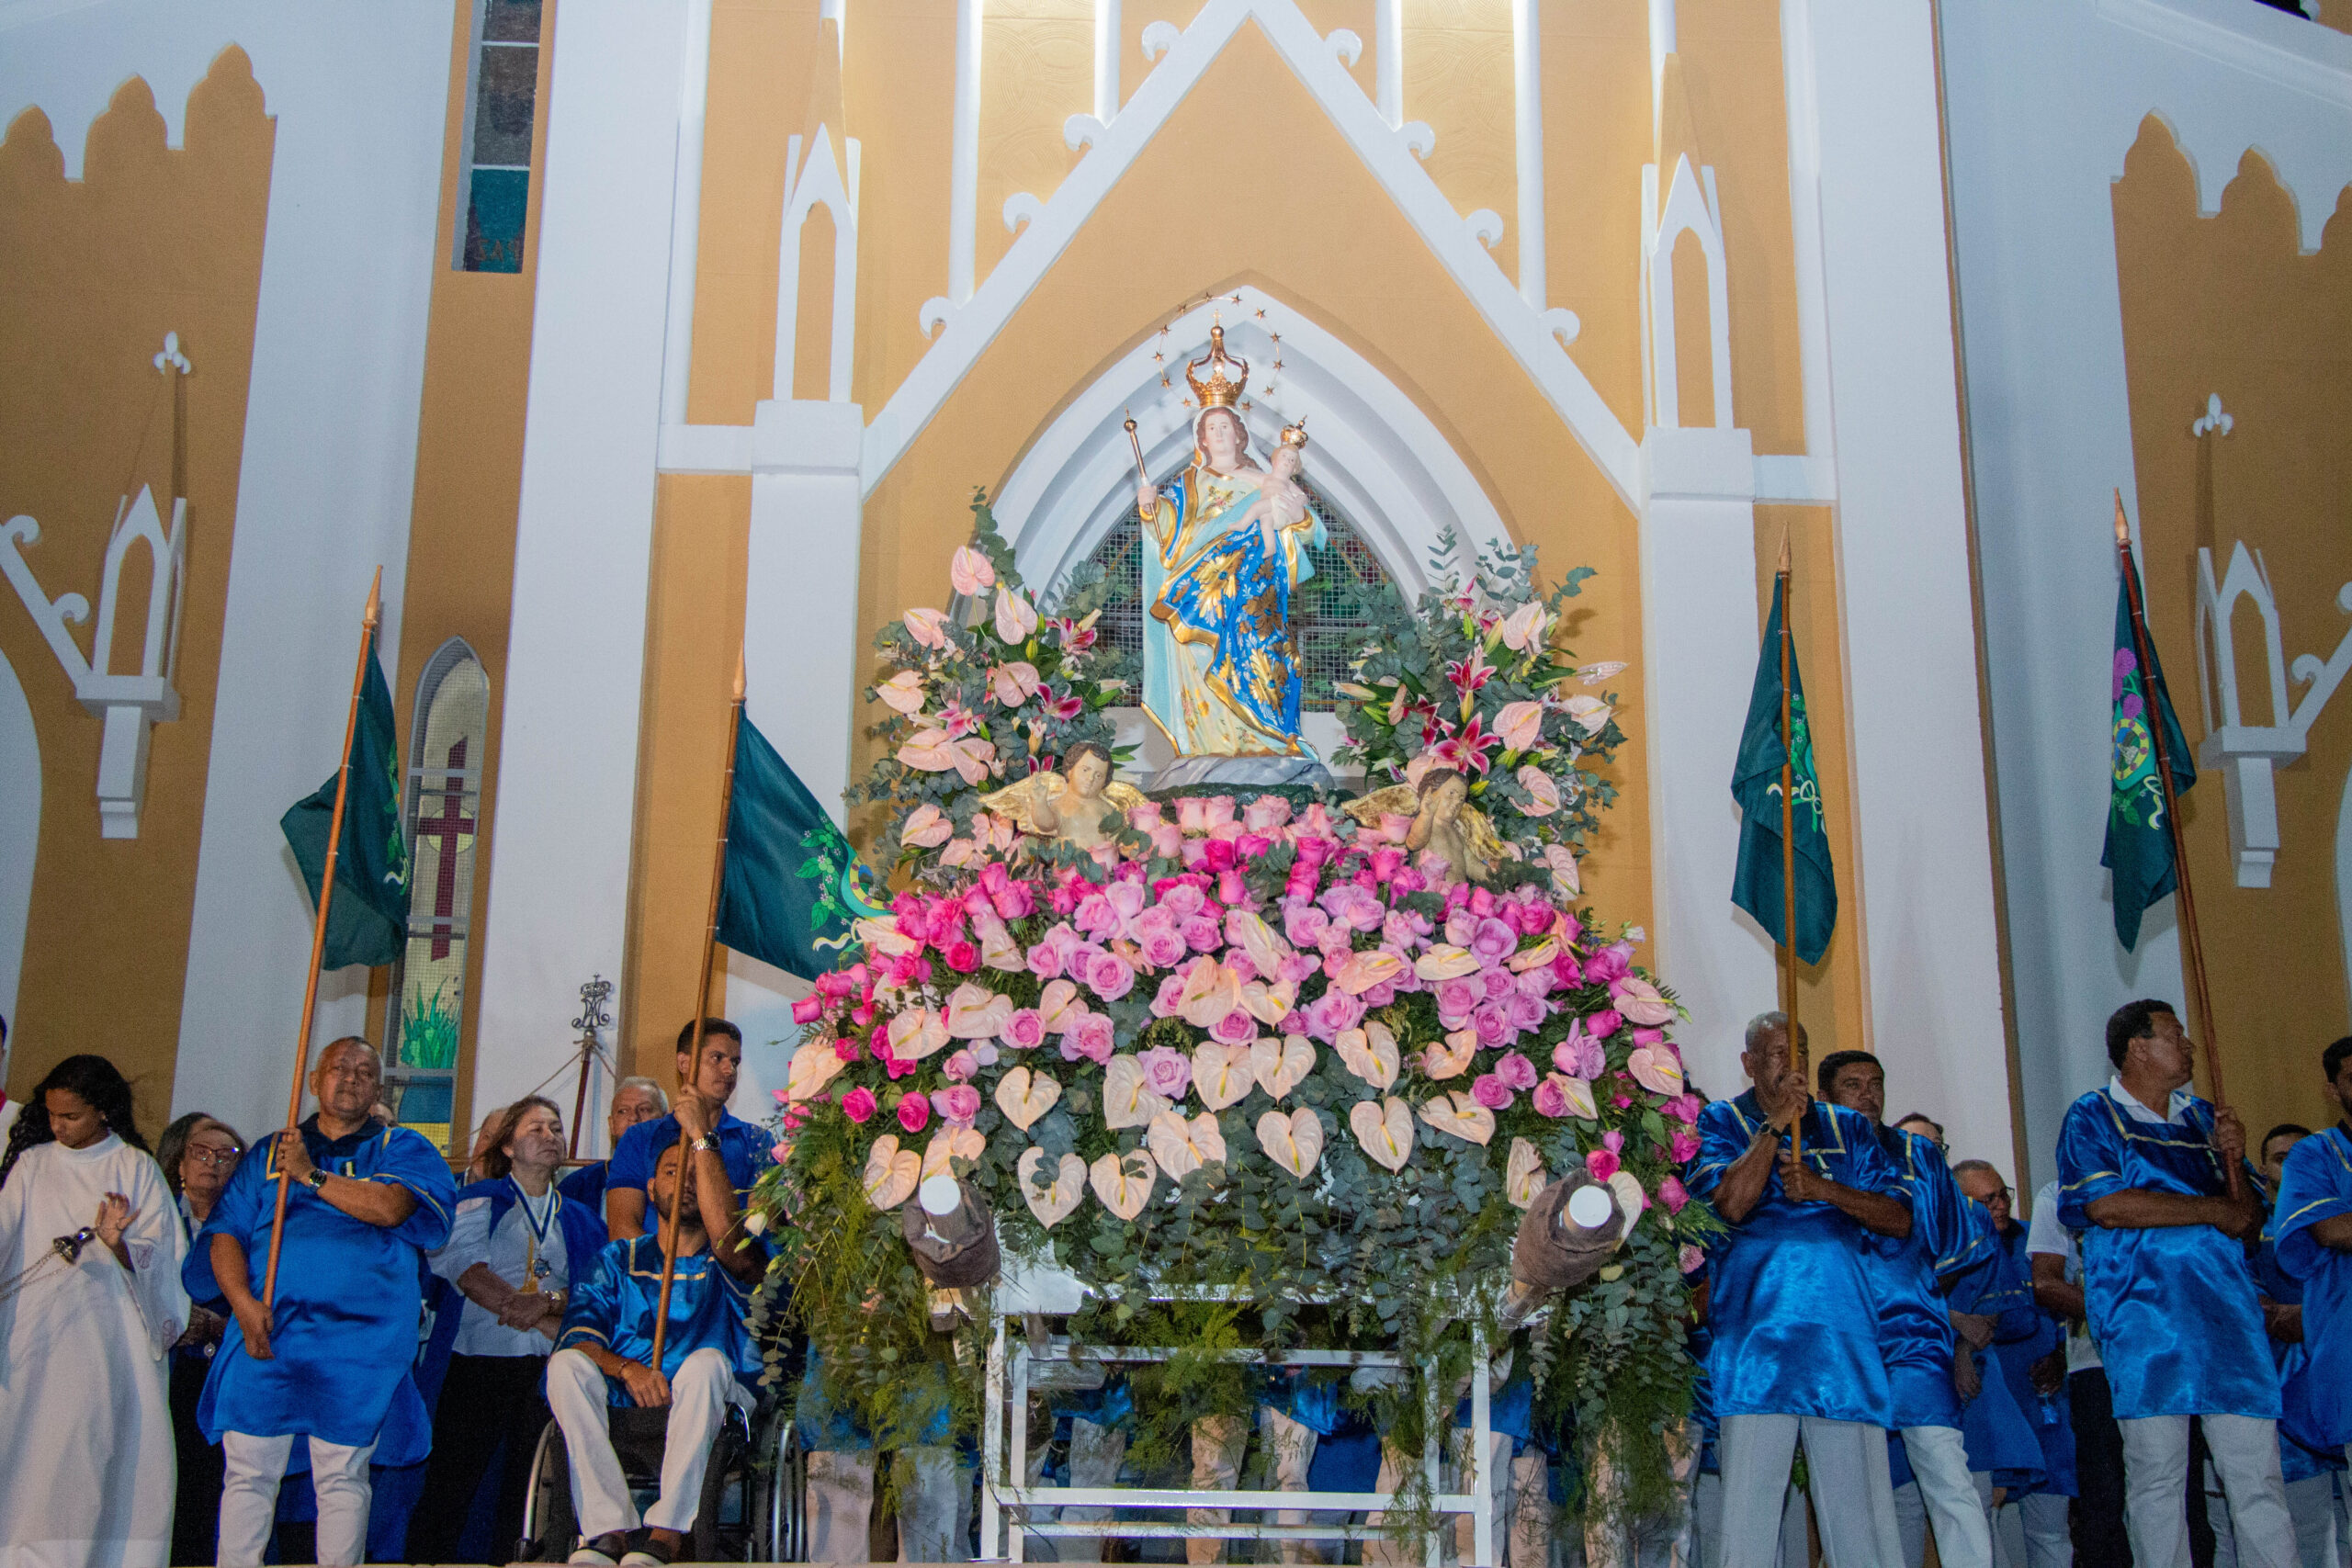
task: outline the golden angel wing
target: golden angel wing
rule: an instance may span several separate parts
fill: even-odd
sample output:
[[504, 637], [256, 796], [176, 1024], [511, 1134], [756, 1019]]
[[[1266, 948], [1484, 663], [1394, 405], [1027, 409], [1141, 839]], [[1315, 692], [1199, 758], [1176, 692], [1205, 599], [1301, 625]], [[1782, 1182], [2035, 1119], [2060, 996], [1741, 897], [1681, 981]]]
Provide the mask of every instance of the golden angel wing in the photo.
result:
[[1044, 834], [1046, 830], [1039, 825], [1035, 814], [1035, 805], [1043, 792], [1059, 793], [1062, 787], [1061, 775], [1051, 770], [1045, 770], [981, 797], [979, 803], [984, 808], [1011, 820], [1024, 833]]
[[1114, 780], [1105, 784], [1102, 795], [1123, 816], [1139, 807], [1150, 804], [1148, 796], [1136, 786]]
[[1461, 813], [1471, 850], [1490, 867], [1506, 858], [1521, 858], [1515, 847], [1501, 840], [1487, 816], [1476, 807], [1465, 807]]
[[1342, 810], [1360, 824], [1375, 828], [1385, 816], [1399, 816], [1410, 818], [1417, 816], [1419, 805], [1418, 792], [1413, 785], [1399, 784], [1375, 791], [1343, 805]]

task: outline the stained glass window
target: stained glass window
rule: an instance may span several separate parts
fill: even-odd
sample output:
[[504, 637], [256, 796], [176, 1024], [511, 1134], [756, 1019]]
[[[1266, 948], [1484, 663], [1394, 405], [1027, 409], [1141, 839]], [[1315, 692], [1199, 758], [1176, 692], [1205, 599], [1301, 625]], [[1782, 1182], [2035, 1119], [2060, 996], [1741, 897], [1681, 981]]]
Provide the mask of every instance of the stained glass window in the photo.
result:
[[436, 650], [420, 679], [412, 729], [403, 818], [412, 852], [408, 937], [392, 981], [394, 1004], [386, 1064], [387, 1095], [400, 1122], [447, 1146], [461, 1025], [491, 686], [479, 659], [462, 639], [452, 638]]
[[[1333, 710], [1332, 682], [1347, 678], [1348, 665], [1373, 630], [1368, 610], [1374, 596], [1385, 591], [1390, 577], [1371, 547], [1342, 515], [1309, 486], [1309, 506], [1324, 524], [1328, 540], [1309, 552], [1316, 571], [1295, 592], [1292, 601], [1295, 646], [1303, 684], [1302, 707], [1309, 713]], [[1109, 530], [1089, 558], [1104, 570], [1110, 591], [1097, 626], [1105, 642], [1142, 658], [1141, 535], [1139, 519], [1131, 510]]]
[[454, 265], [469, 272], [518, 273], [521, 269], [529, 191], [539, 57], [541, 0], [474, 0], [475, 25], [463, 141], [466, 156], [458, 206], [463, 217]]

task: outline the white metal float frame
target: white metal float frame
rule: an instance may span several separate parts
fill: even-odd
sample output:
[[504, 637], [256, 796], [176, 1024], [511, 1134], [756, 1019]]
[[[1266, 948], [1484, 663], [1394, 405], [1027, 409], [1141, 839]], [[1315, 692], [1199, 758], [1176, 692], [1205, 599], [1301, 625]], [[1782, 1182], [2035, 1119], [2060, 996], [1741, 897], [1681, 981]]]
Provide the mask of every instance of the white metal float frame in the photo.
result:
[[[1067, 1336], [1051, 1336], [1041, 1352], [1024, 1334], [1008, 1345], [1009, 1292], [1001, 1284], [986, 1371], [979, 1561], [1023, 1562], [1027, 1533], [1046, 1537], [1209, 1538], [1259, 1540], [1374, 1539], [1405, 1533], [1414, 1523], [1284, 1526], [1272, 1523], [1052, 1519], [1028, 1520], [1028, 1513], [1091, 1506], [1158, 1509], [1300, 1510], [1357, 1513], [1386, 1510], [1395, 1504], [1393, 1493], [1099, 1487], [1032, 1487], [1021, 1483], [1027, 1467], [1028, 1404], [1032, 1364], [1081, 1361], [1125, 1365], [1168, 1360], [1180, 1352], [1166, 1347], [1074, 1347]], [[1494, 1568], [1493, 1483], [1489, 1462], [1491, 1361], [1483, 1329], [1473, 1324], [1469, 1462], [1472, 1484], [1466, 1493], [1439, 1491], [1443, 1405], [1432, 1388], [1427, 1393], [1422, 1461], [1433, 1515], [1471, 1516], [1474, 1547], [1464, 1568]], [[1245, 1348], [1216, 1353], [1216, 1359], [1270, 1365], [1401, 1369], [1405, 1359], [1393, 1352], [1311, 1349], [1272, 1351]], [[1170, 1288], [1148, 1294], [1152, 1302], [1226, 1302], [1237, 1297], [1226, 1287]], [[1432, 1529], [1425, 1545], [1428, 1568], [1440, 1568], [1442, 1536]]]

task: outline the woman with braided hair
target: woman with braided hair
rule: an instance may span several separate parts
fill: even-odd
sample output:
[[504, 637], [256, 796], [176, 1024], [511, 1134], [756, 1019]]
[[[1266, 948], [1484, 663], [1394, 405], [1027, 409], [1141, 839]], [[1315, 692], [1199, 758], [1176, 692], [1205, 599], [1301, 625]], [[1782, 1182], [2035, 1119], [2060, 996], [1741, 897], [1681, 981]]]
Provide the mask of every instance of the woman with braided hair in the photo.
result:
[[0, 1561], [137, 1568], [167, 1561], [176, 1471], [164, 1356], [185, 1325], [189, 1306], [180, 1282], [181, 1244], [170, 1190], [133, 1122], [130, 1087], [110, 1062], [82, 1054], [61, 1061], [33, 1089], [0, 1157], [0, 1429], [13, 1436], [10, 1461], [0, 1469]]

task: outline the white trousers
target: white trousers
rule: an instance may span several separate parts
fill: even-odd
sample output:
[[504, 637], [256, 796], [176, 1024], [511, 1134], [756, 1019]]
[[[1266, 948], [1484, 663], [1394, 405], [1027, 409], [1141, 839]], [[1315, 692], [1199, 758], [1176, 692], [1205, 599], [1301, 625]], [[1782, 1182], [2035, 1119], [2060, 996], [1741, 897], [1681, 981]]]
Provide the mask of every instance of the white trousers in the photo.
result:
[[[911, 1472], [900, 1479], [898, 1523], [899, 1562], [954, 1562], [968, 1560], [972, 1470], [959, 1462], [954, 1448], [919, 1447], [902, 1450]], [[810, 1450], [807, 1459], [808, 1561], [812, 1563], [866, 1563], [872, 1559], [870, 1534], [875, 1487], [875, 1454], [869, 1450]]]
[[1912, 1427], [1901, 1432], [1915, 1481], [1891, 1493], [1906, 1568], [1922, 1568], [1928, 1526], [1932, 1523], [1939, 1558], [1944, 1568], [1992, 1568], [1992, 1540], [1984, 1499], [1991, 1486], [1987, 1472], [1982, 1488], [1968, 1468], [1962, 1436], [1956, 1427]]
[[[1723, 1561], [1723, 1487], [1720, 1473], [1701, 1472], [1691, 1486], [1691, 1529], [1687, 1548], [1673, 1562], [1673, 1568], [1719, 1568]], [[1792, 1483], [1785, 1488], [1780, 1531], [1780, 1549], [1774, 1568], [1803, 1568], [1811, 1556], [1807, 1496]]]
[[1719, 1439], [1723, 1489], [1721, 1568], [1772, 1568], [1780, 1554], [1782, 1515], [1792, 1455], [1802, 1436], [1814, 1497], [1823, 1500], [1815, 1517], [1829, 1568], [1884, 1568], [1901, 1561], [1902, 1547], [1894, 1524], [1883, 1429], [1854, 1423], [1782, 1415], [1736, 1415], [1722, 1418]]
[[[296, 1439], [292, 1435], [262, 1437], [230, 1431], [223, 1434], [225, 1474], [219, 1516], [218, 1562], [225, 1568], [259, 1568], [274, 1528], [278, 1490]], [[312, 1486], [317, 1504], [316, 1552], [322, 1568], [347, 1568], [364, 1562], [372, 1494], [368, 1465], [375, 1443], [360, 1447], [336, 1445], [312, 1436], [308, 1439]]]
[[582, 1534], [588, 1539], [644, 1525], [684, 1532], [693, 1528], [710, 1452], [737, 1387], [732, 1369], [720, 1350], [706, 1347], [688, 1355], [673, 1377], [659, 1497], [640, 1520], [609, 1438], [608, 1380], [582, 1350], [561, 1349], [549, 1358], [547, 1374], [548, 1403], [566, 1441], [575, 1513]]
[[2068, 1496], [2049, 1493], [2034, 1493], [2005, 1504], [1995, 1512], [1994, 1529], [1996, 1562], [2000, 1568], [2070, 1568], [2073, 1559]]
[[[2201, 1417], [2207, 1446], [2223, 1486], [2239, 1562], [2249, 1568], [2296, 1568], [2295, 1531], [2288, 1511], [2274, 1420], [2209, 1413]], [[2120, 1420], [2124, 1452], [2127, 1527], [2138, 1568], [2190, 1568], [2185, 1506], [2190, 1417], [2182, 1415]]]

